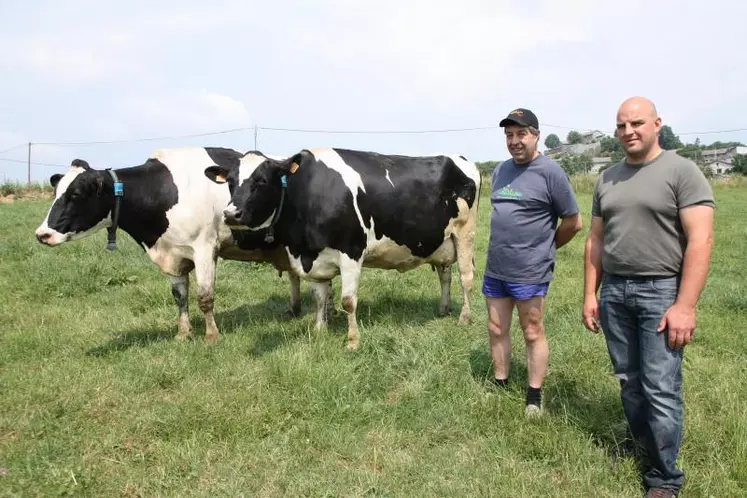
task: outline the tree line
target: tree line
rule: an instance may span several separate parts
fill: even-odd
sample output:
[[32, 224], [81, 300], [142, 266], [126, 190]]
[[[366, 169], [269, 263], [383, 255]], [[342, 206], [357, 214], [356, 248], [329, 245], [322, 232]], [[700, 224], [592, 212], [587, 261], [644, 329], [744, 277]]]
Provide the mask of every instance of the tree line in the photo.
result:
[[[677, 154], [690, 159], [700, 166], [704, 166], [703, 151], [744, 145], [740, 142], [725, 142], [717, 141], [707, 145], [702, 145], [698, 137], [694, 143], [683, 143], [669, 125], [662, 125], [659, 137], [659, 145], [665, 150], [676, 150]], [[593, 164], [592, 156], [588, 154], [577, 155], [566, 155], [560, 159], [561, 166], [570, 174], [589, 171]], [[625, 156], [622, 146], [616, 138], [611, 136], [605, 136], [600, 141], [599, 157], [610, 157], [611, 161], [610, 165], [621, 161]], [[732, 172], [747, 176], [747, 155], [736, 155], [732, 162]], [[555, 134], [549, 134], [543, 143], [549, 149], [554, 149], [562, 145], [560, 138]], [[567, 133], [566, 144], [577, 144], [582, 142], [584, 136], [576, 130], [572, 130]]]
[[[669, 125], [662, 125], [659, 137], [659, 144], [665, 150], [676, 150], [677, 154], [692, 160], [702, 168], [704, 163], [703, 156], [703, 151], [745, 145], [740, 142], [725, 142], [717, 141], [704, 146], [697, 137], [694, 143], [683, 143]], [[567, 173], [571, 174], [591, 171], [593, 164], [593, 156], [589, 154], [574, 155], [566, 154], [559, 159], [559, 163]], [[603, 157], [610, 157], [611, 163], [600, 169], [602, 170], [624, 159], [625, 153], [618, 139], [612, 136], [604, 136], [599, 140], [600, 148], [598, 156]], [[747, 176], [747, 155], [736, 155], [732, 162], [732, 173], [741, 174]], [[555, 149], [564, 144], [556, 133], [551, 133], [544, 139], [544, 144], [547, 149]], [[566, 144], [578, 144], [583, 142], [583, 133], [572, 129], [566, 136]], [[476, 163], [481, 173], [490, 173], [501, 161], [486, 161]]]

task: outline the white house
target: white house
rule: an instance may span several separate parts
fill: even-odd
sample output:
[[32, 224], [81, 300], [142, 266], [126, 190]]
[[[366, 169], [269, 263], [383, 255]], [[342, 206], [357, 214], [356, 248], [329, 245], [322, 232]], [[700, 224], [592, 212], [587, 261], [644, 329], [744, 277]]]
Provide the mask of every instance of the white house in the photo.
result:
[[590, 172], [593, 173], [599, 173], [600, 169], [604, 166], [608, 165], [612, 163], [611, 157], [602, 156], [604, 157], [596, 157], [592, 158], [592, 166]]
[[732, 163], [720, 160], [716, 160], [706, 163], [703, 167], [707, 169], [713, 174], [716, 175], [722, 175], [726, 174], [730, 172], [732, 168]]
[[705, 149], [701, 151], [702, 160], [707, 164], [720, 161], [721, 162], [731, 163], [735, 155], [742, 155], [747, 154], [747, 146], [733, 146], [731, 147], [716, 149]]

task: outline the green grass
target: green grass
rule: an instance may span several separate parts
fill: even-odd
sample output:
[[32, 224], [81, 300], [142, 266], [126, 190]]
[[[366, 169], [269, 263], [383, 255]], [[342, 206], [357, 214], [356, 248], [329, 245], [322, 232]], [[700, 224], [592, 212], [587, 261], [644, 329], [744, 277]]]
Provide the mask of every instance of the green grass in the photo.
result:
[[[488, 189], [484, 187], [479, 226], [473, 326], [458, 327], [455, 316], [437, 319], [438, 277], [427, 266], [402, 275], [394, 271], [364, 270], [360, 292], [361, 348], [355, 355], [345, 352], [346, 319], [336, 315], [327, 334], [313, 332], [313, 301], [307, 285], [302, 285], [304, 315], [298, 319], [287, 318], [288, 284], [267, 266], [220, 261], [215, 309], [224, 340], [214, 348], [203, 343], [204, 325], [192, 291], [190, 308], [198, 339], [187, 344], [174, 341], [177, 314], [168, 282], [128, 237], [120, 235], [119, 252], [106, 252], [106, 232], [56, 248], [44, 248], [34, 240], [33, 231], [46, 214], [49, 200], [28, 200], [0, 206], [0, 496], [642, 496], [636, 460], [621, 451], [623, 416], [603, 337], [586, 332], [581, 323], [583, 232], [560, 252], [546, 317], [552, 360], [544, 391], [547, 417], [531, 422], [523, 418], [526, 365], [518, 321], [514, 319], [512, 383], [505, 393], [487, 386], [491, 365], [487, 343], [485, 306], [480, 291], [489, 223]], [[747, 235], [747, 188], [716, 186], [718, 204], [713, 268], [699, 308], [698, 329], [685, 359], [686, 428], [680, 462], [688, 477], [682, 496], [744, 496], [747, 492], [747, 273], [744, 252]], [[587, 223], [591, 197], [582, 181], [579, 198]], [[455, 271], [453, 291], [455, 310], [462, 304]]]
[[37, 182], [29, 184], [17, 182], [5, 182], [0, 184], [0, 196], [7, 196], [11, 195], [21, 197], [28, 197], [32, 196], [36, 197], [45, 196], [51, 196], [53, 192], [53, 189], [50, 184], [45, 182], [43, 183]]

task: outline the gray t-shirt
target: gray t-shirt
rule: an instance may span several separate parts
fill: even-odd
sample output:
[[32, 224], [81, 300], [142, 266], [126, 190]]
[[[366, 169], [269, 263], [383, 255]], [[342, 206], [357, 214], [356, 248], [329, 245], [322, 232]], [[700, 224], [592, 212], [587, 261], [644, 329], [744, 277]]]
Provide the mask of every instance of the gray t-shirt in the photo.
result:
[[518, 165], [510, 158], [493, 171], [491, 199], [492, 208], [490, 236], [485, 274], [494, 278], [519, 283], [544, 283], [552, 280], [555, 263], [555, 232], [559, 218], [579, 213], [577, 202], [568, 176], [558, 163], [544, 155], [540, 155], [528, 164]]
[[714, 207], [715, 203], [710, 184], [695, 163], [671, 151], [663, 151], [657, 158], [641, 165], [630, 165], [624, 161], [613, 166], [603, 172], [596, 183], [592, 206], [592, 216], [602, 218], [604, 229], [603, 270], [608, 273], [621, 276], [654, 277], [676, 276], [680, 273], [686, 245], [686, 240], [679, 217], [679, 210], [685, 207], [698, 204]]

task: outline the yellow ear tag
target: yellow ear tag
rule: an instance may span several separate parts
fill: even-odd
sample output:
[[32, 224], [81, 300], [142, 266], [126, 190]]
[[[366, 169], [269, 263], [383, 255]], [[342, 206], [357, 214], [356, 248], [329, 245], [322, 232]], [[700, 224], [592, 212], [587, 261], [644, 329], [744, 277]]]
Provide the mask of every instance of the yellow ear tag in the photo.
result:
[[296, 162], [292, 163], [290, 170], [290, 173], [293, 174], [298, 170], [299, 166]]

